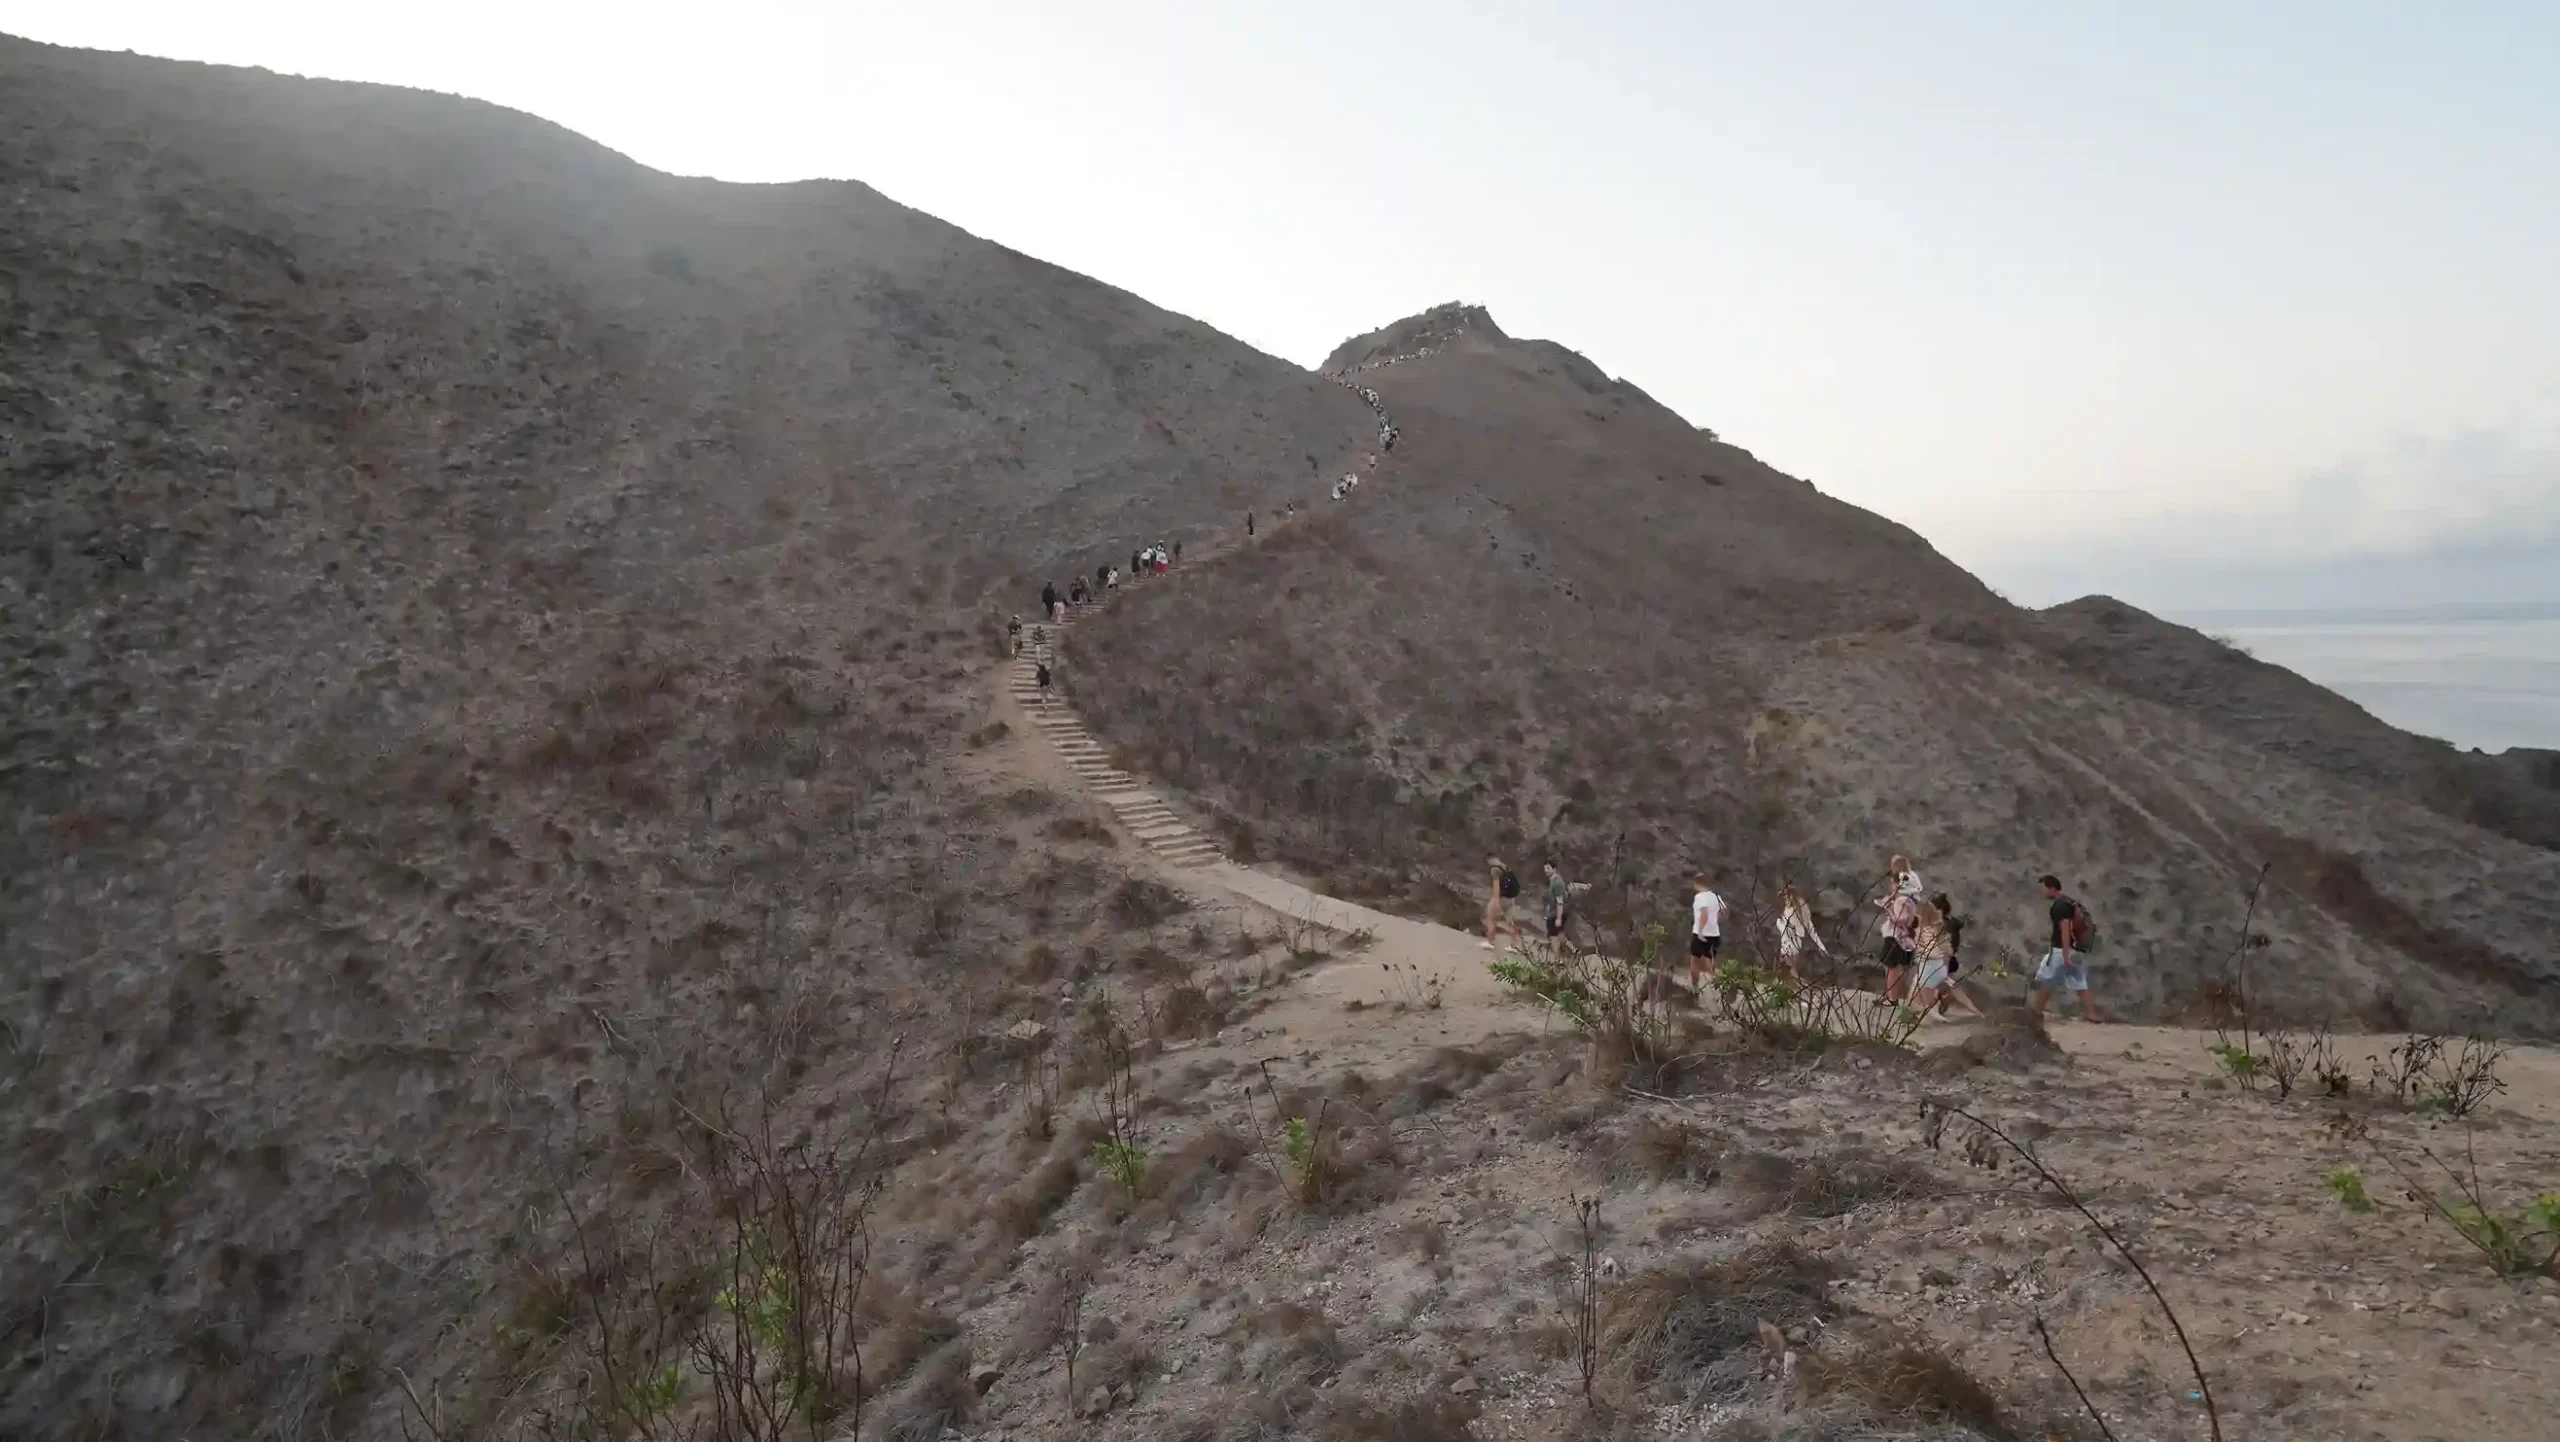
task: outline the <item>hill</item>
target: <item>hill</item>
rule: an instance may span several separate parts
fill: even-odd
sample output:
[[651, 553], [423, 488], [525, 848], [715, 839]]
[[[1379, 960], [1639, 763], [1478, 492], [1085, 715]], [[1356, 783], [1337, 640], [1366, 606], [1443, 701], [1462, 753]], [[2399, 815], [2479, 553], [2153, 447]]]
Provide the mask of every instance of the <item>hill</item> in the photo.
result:
[[1673, 919], [1692, 869], [1756, 913], [1783, 879], [1819, 892], [1837, 944], [1865, 955], [1873, 923], [1852, 918], [1895, 851], [1950, 888], [2014, 971], [2043, 946], [2036, 876], [2054, 870], [2106, 920], [2105, 994], [2137, 1015], [2178, 1014], [2222, 975], [2259, 869], [2270, 878], [2254, 924], [2278, 941], [2264, 978], [2288, 1007], [2341, 1020], [2547, 1032], [2560, 1022], [2551, 934], [2560, 917], [2559, 795], [2514, 766], [2393, 731], [2330, 692], [2103, 599], [2030, 614], [2001, 600], [1906, 529], [1821, 494], [1694, 426], [1560, 346], [1510, 339], [1480, 310], [1449, 305], [1346, 343], [1331, 360], [1380, 394], [1402, 437], [1374, 485], [1084, 634], [1089, 720], [1135, 769], [1180, 781], [1218, 808], [1243, 852], [1288, 861], [1343, 893], [1393, 901], [1461, 923], [1477, 909], [1481, 855], [1496, 850], [1523, 870], [1549, 856]]
[[1038, 584], [1149, 542], [1227, 527], [1363, 442], [1370, 414], [1341, 389], [1133, 297], [970, 236], [849, 182], [741, 187], [662, 176], [534, 118], [444, 97], [0, 41], [0, 597], [10, 823], [0, 864], [0, 1036], [12, 1057], [0, 1099], [8, 1436], [216, 1436], [393, 1435], [392, 1368], [431, 1377], [486, 1348], [429, 1344], [452, 1319], [518, 1305], [524, 1267], [607, 1135], [617, 1157], [671, 1142], [678, 1103], [791, 1086], [796, 1108], [852, 1105], [891, 1030], [919, 1049], [960, 1021], [919, 1007], [913, 983], [1009, 969], [1032, 929], [1073, 932], [1100, 904], [1092, 859], [1036, 922], [1018, 902], [1026, 824], [951, 773], [985, 716], [970, 682], [998, 653], [991, 607], [1029, 610]]
[[[1684, 1013], [1680, 1062], [1636, 1095], [1625, 1063], [1504, 995], [1466, 936], [1309, 896], [1264, 871], [1162, 868], [1013, 698], [1002, 621], [1037, 589], [1153, 540], [1188, 542], [1194, 560], [1078, 626], [1063, 670], [1089, 722], [1226, 814], [1231, 839], [1425, 908], [1486, 834], [1619, 860], [1632, 917], [1659, 911], [1649, 881], [1689, 861], [1854, 885], [1896, 843], [1969, 895], [2005, 896], [2026, 850], [2153, 893], [2092, 895], [2166, 1006], [2196, 917], [2225, 921], [2258, 824], [2298, 827], [2271, 915], [2296, 990], [2421, 1019], [2482, 998], [2520, 1028], [2539, 1014], [2509, 994], [2549, 907], [2548, 855], [2446, 816], [2416, 781], [2351, 783], [2371, 736], [2304, 759], [2135, 690], [2183, 641], [2134, 656], [2003, 604], [1907, 530], [1823, 498], [1572, 355], [1453, 309], [1354, 343], [1402, 429], [1381, 463], [1372, 408], [1343, 386], [843, 182], [748, 188], [661, 176], [536, 119], [443, 96], [0, 43], [0, 671], [8, 681], [0, 938], [0, 1437], [50, 1439], [1109, 1438], [1230, 1442], [1631, 1435], [1996, 1437], [2075, 1413], [2024, 1329], [2051, 1314], [2103, 1404], [2160, 1432], [2189, 1418], [2140, 1322], [2148, 1305], [2041, 1194], [1923, 1148], [1913, 1093], [1949, 1085], [2027, 1126], [2139, 1236], [2282, 1271], [2285, 1298], [2397, 1363], [2292, 1358], [2253, 1289], [2173, 1274], [2249, 1429], [2529, 1438], [2551, 1360], [2489, 1284], [2443, 1283], [2463, 1244], [2410, 1206], [2341, 1244], [2316, 1179], [2341, 1148], [2285, 1108], [2211, 1112], [2192, 1039], [2064, 1051], [2010, 1013], [1938, 1051], [1790, 1043]], [[2494, 1180], [2548, 1173], [2553, 1073], [2528, 1054], [2479, 1138]], [[2410, 1318], [2302, 1290], [2340, 1244], [2432, 1310]], [[2442, 1373], [2452, 1348], [2507, 1348], [2516, 1402]], [[2436, 1118], [2362, 1095], [2381, 1144], [2414, 1149]], [[1912, 1338], [1981, 1335], [1962, 1360], [1912, 1369]], [[1576, 1391], [1572, 1315], [1611, 1320]], [[1909, 1267], [1881, 1265], [1873, 1236], [1930, 1238]], [[1357, 464], [1369, 479], [1325, 514], [1326, 480]]]

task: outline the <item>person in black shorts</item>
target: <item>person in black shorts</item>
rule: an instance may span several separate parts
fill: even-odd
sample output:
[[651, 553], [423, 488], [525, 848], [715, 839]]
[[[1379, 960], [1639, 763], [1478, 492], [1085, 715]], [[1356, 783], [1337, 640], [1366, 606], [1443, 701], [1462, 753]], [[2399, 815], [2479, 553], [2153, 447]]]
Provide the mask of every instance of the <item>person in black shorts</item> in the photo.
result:
[[1689, 952], [1690, 983], [1693, 990], [1701, 984], [1704, 972], [1716, 962], [1721, 950], [1721, 928], [1725, 907], [1723, 899], [1711, 890], [1705, 876], [1694, 878], [1695, 889], [1691, 903], [1691, 936]]
[[1562, 938], [1566, 923], [1570, 888], [1555, 860], [1550, 860], [1542, 867], [1546, 878], [1546, 895], [1544, 916], [1548, 938], [1552, 941]]

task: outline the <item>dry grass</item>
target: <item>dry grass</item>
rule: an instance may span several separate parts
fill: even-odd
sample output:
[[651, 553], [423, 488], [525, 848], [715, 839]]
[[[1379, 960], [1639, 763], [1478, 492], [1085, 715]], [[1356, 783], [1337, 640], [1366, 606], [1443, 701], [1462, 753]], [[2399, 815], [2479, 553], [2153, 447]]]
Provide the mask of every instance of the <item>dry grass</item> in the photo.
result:
[[1719, 1177], [1723, 1147], [1694, 1130], [1648, 1117], [1639, 1120], [1616, 1149], [1613, 1169], [1619, 1173], [1637, 1175], [1656, 1183], [1675, 1181], [1697, 1186], [1712, 1185]]
[[1442, 1395], [1383, 1404], [1357, 1399], [1330, 1407], [1309, 1434], [1323, 1442], [1474, 1442], [1478, 1435], [1473, 1426], [1478, 1410], [1470, 1399]]
[[[1605, 1368], [1632, 1387], [1662, 1387], [1684, 1397], [1750, 1377], [1757, 1369], [1758, 1327], [1765, 1322], [1782, 1328], [1826, 1317], [1832, 1309], [1824, 1288], [1834, 1269], [1787, 1242], [1755, 1245], [1724, 1259], [1680, 1261], [1625, 1282], [1604, 1297], [1599, 1340]], [[1747, 1350], [1746, 1369], [1737, 1373], [1729, 1359]]]
[[1992, 1391], [1941, 1353], [1921, 1347], [1908, 1346], [1879, 1352], [1843, 1357], [1817, 1352], [1806, 1356], [1801, 1374], [1801, 1394], [1808, 1404], [1841, 1397], [1852, 1400], [1866, 1418], [1908, 1427], [1956, 1425], [2002, 1442], [2015, 1437]]

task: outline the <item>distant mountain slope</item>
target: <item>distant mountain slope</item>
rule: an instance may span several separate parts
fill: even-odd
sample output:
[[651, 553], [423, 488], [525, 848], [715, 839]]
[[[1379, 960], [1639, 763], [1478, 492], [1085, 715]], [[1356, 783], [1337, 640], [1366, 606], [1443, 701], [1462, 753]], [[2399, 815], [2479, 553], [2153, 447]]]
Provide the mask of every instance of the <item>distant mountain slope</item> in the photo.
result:
[[[893, 1026], [919, 1045], [958, 1019], [911, 1005], [918, 975], [994, 1008], [1026, 932], [1018, 841], [952, 780], [1001, 610], [1147, 540], [1193, 538], [1298, 492], [1374, 431], [1368, 410], [1338, 387], [1123, 293], [979, 240], [849, 182], [748, 188], [664, 177], [535, 118], [442, 96], [0, 42], [0, 771], [11, 801], [0, 845], [0, 1214], [15, 1219], [0, 1253], [0, 1433], [13, 1437], [397, 1436], [393, 1367], [425, 1380], [491, 1364], [490, 1323], [518, 1302], [561, 1168], [614, 1167], [670, 1136], [671, 1101], [792, 1082], [832, 1106]], [[655, 1182], [615, 1201], [635, 1221], [667, 1193]]]
[[2030, 634], [2062, 664], [2118, 690], [2170, 704], [2224, 733], [2344, 780], [2397, 793], [2445, 814], [2539, 847], [2560, 849], [2560, 779], [2537, 784], [2529, 756], [2509, 758], [2469, 754], [2440, 741], [2395, 729], [2339, 695], [2281, 667], [2262, 662], [2189, 628], [2165, 621], [2110, 598], [2092, 596], [2039, 613], [2046, 624]]
[[[1895, 850], [1910, 853], [1978, 919], [1977, 942], [2026, 964], [2043, 943], [2033, 878], [2054, 869], [2111, 918], [2103, 982], [2115, 1003], [2155, 1012], [2187, 1007], [2218, 967], [2260, 864], [2275, 865], [2263, 917], [2287, 943], [2260, 975], [2300, 1010], [2547, 1031], [2560, 1021], [2560, 854], [2528, 845], [2538, 799], [2281, 672], [2215, 680], [2187, 640], [2088, 603], [2043, 616], [2008, 606], [1906, 529], [1830, 498], [1721, 443], [1559, 346], [1509, 339], [1481, 311], [1445, 306], [1346, 344], [1329, 362], [1379, 390], [1403, 431], [1388, 467], [1353, 499], [1081, 636], [1095, 693], [1086, 715], [1140, 766], [1171, 774], [1227, 810], [1238, 838], [1366, 893], [1466, 914], [1486, 849], [1524, 865], [1556, 853], [1576, 876], [1633, 876], [1654, 915], [1677, 918], [1683, 879], [1696, 867], [1754, 908], [1785, 878], [1828, 891], [1838, 926]], [[1848, 939], [1861, 955], [1872, 948], [1870, 919]]]

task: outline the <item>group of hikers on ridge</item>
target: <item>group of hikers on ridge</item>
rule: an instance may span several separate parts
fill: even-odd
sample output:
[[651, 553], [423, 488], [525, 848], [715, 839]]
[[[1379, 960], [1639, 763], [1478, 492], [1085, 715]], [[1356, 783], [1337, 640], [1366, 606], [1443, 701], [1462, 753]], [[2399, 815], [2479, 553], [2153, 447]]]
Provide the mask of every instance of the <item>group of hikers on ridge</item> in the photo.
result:
[[[1979, 1020], [1986, 1014], [1960, 984], [1963, 938], [1968, 923], [1946, 891], [1929, 892], [1906, 856], [1895, 855], [1870, 901], [1880, 916], [1878, 958], [1885, 975], [1877, 1005], [1903, 1004], [1936, 1021], [1955, 1013]], [[2038, 880], [2047, 918], [2047, 947], [2030, 981], [2031, 1007], [2042, 1018], [2055, 991], [2073, 997], [2085, 1021], [2105, 1021], [2089, 989], [2087, 953], [2097, 942], [2097, 927], [2087, 908], [2067, 894], [2058, 877], [2048, 873]], [[1803, 964], [1807, 947], [1832, 958], [1805, 897], [1790, 882], [1780, 886], [1768, 919], [1777, 972], [1798, 984], [1808, 983]], [[1688, 985], [1695, 993], [1720, 964], [1734, 909], [1698, 874], [1688, 906]], [[1488, 892], [1482, 918], [1484, 948], [1498, 951], [1507, 932], [1515, 949], [1523, 949], [1522, 932], [1510, 913], [1522, 894], [1519, 879], [1497, 855], [1487, 855]], [[1568, 882], [1556, 860], [1544, 862], [1542, 921], [1549, 941], [1562, 939], [1575, 897], [1586, 885]]]

